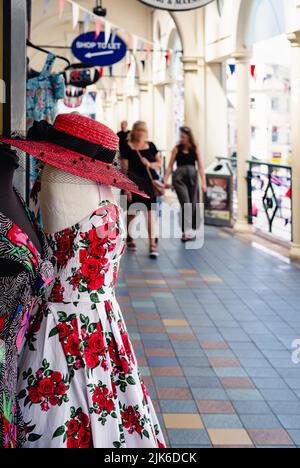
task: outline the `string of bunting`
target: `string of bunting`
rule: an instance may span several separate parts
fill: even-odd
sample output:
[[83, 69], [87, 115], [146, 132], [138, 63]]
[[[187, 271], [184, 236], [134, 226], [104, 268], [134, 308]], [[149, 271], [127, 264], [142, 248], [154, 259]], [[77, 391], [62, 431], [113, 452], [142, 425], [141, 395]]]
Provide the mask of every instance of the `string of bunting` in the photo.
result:
[[[157, 49], [158, 45], [153, 42], [131, 33], [107, 20], [96, 15], [86, 8], [80, 5], [73, 0], [58, 0], [58, 16], [60, 20], [62, 19], [66, 9], [66, 5], [69, 4], [72, 9], [72, 19], [73, 29], [75, 29], [80, 21], [80, 17], [83, 16], [84, 30], [86, 32], [90, 31], [92, 19], [94, 20], [95, 26], [95, 35], [97, 39], [102, 31], [104, 31], [107, 43], [110, 39], [110, 38], [120, 32], [127, 35], [127, 39], [128, 49], [134, 54], [139, 53], [141, 57], [141, 62], [146, 62], [149, 58], [152, 52]], [[172, 49], [167, 49], [167, 51], [163, 52], [168, 65], [171, 63], [174, 52]], [[43, 0], [43, 8], [45, 14], [50, 6], [50, 0]]]

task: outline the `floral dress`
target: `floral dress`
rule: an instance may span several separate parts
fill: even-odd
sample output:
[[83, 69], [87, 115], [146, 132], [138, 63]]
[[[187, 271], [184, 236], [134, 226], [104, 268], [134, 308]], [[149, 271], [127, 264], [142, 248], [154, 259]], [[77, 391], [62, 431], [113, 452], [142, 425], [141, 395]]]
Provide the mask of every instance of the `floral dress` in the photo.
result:
[[164, 439], [151, 401], [139, 373], [136, 360], [121, 312], [115, 296], [115, 287], [121, 257], [125, 249], [125, 231], [118, 207], [110, 202], [103, 202], [97, 211], [78, 225], [51, 236], [50, 241], [55, 256], [56, 279], [51, 295], [33, 318], [27, 336], [27, 344], [23, 355], [19, 385], [19, 397], [25, 420], [29, 423], [27, 448], [164, 448]]
[[[0, 277], [0, 448], [21, 448], [25, 440], [23, 419], [17, 399], [17, 364], [18, 354], [21, 348], [25, 332], [33, 306], [53, 279], [53, 267], [50, 261], [50, 251], [47, 245], [46, 239], [40, 231], [39, 235], [43, 250], [42, 255], [39, 254], [27, 235], [15, 224], [0, 212], [0, 258], [20, 264], [23, 269], [21, 273], [12, 277]], [[24, 205], [30, 220], [34, 223], [32, 215]]]

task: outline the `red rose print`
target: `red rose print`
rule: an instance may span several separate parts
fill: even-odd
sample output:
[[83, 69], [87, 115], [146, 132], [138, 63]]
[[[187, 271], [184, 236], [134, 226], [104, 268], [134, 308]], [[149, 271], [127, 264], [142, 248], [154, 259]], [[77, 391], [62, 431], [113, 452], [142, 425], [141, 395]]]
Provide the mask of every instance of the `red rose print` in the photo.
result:
[[67, 230], [65, 231], [64, 231], [63, 235], [58, 241], [57, 245], [57, 249], [54, 253], [55, 256], [57, 261], [58, 266], [62, 268], [66, 266], [71, 258], [72, 258], [73, 252], [73, 243], [75, 238], [75, 234], [71, 230]]
[[83, 275], [87, 280], [88, 285], [91, 290], [97, 290], [101, 288], [104, 284], [104, 276], [102, 273], [102, 264], [101, 260], [93, 258], [90, 258], [86, 260], [86, 261], [82, 266], [82, 273]]
[[90, 421], [89, 416], [83, 413], [81, 413], [78, 417], [79, 421], [81, 422], [84, 427], [88, 427], [90, 423]]
[[53, 372], [51, 376], [51, 378], [52, 382], [57, 383], [61, 382], [63, 378], [61, 373], [59, 372]]
[[88, 341], [88, 345], [92, 353], [100, 355], [104, 355], [105, 353], [105, 346], [103, 334], [100, 332], [101, 333], [96, 333], [92, 334]]
[[35, 404], [41, 403], [42, 399], [42, 395], [41, 394], [38, 390], [37, 387], [31, 387], [30, 389], [29, 387], [28, 394], [29, 398], [32, 403]]
[[57, 327], [58, 331], [60, 340], [62, 341], [69, 336], [72, 332], [71, 328], [65, 323], [61, 323], [57, 325]]
[[125, 375], [128, 375], [129, 369], [129, 364], [126, 359], [127, 358], [121, 357], [120, 361], [121, 363], [122, 369]]
[[63, 302], [64, 299], [64, 295], [65, 289], [64, 286], [63, 288], [59, 280], [56, 280], [53, 288], [52, 291], [50, 299], [50, 302], [58, 303]]
[[53, 382], [52, 382], [50, 378], [44, 378], [44, 379], [40, 381], [38, 386], [38, 390], [42, 395], [47, 396], [53, 395], [55, 390], [55, 386]]
[[86, 430], [85, 428], [81, 428], [78, 433], [79, 443], [79, 447], [83, 449], [87, 449], [91, 448], [91, 444], [92, 438], [90, 430]]
[[68, 438], [67, 443], [67, 449], [79, 449], [79, 443], [75, 438], [71, 437], [72, 438]]
[[79, 429], [79, 425], [77, 421], [74, 419], [72, 419], [68, 424], [68, 435], [72, 436], [73, 435], [77, 433]]
[[121, 335], [122, 340], [126, 354], [132, 360], [134, 364], [134, 359], [133, 352], [128, 336], [128, 334], [124, 331]]
[[74, 334], [70, 336], [69, 337], [66, 344], [65, 343], [64, 347], [66, 354], [71, 354], [69, 355], [73, 356], [77, 357], [81, 355], [80, 351], [80, 347], [79, 338], [76, 334]]
[[45, 401], [46, 402], [42, 402], [41, 405], [41, 410], [44, 412], [48, 412], [50, 408], [48, 403]]
[[99, 364], [99, 356], [95, 354], [88, 350], [86, 350], [85, 355], [85, 359], [87, 366], [91, 369], [92, 369], [96, 368]]
[[60, 401], [60, 399], [59, 398], [54, 396], [50, 396], [49, 401], [50, 405], [54, 407], [58, 405]]
[[73, 285], [73, 291], [75, 291], [79, 289], [81, 279], [81, 275], [80, 271], [77, 271], [75, 275], [71, 278], [70, 283], [72, 287]]
[[65, 394], [67, 390], [67, 388], [64, 382], [61, 381], [57, 386], [55, 390], [55, 393], [60, 396], [66, 395]]
[[86, 262], [88, 255], [86, 250], [85, 249], [83, 250], [84, 249], [80, 250], [79, 254], [80, 258], [80, 263], [82, 263], [82, 264]]

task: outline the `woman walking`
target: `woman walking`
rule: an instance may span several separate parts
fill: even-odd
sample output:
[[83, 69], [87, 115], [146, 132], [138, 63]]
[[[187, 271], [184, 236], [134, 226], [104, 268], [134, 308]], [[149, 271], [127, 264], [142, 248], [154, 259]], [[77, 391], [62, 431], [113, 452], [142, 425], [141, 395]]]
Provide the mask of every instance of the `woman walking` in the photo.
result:
[[[196, 239], [190, 232], [197, 229], [197, 205], [200, 201], [199, 184], [199, 179], [198, 175], [200, 175], [201, 183], [203, 192], [206, 193], [207, 188], [204, 164], [200, 150], [196, 143], [191, 129], [183, 126], [180, 130], [180, 143], [173, 149], [171, 159], [165, 175], [165, 183], [167, 184], [169, 178], [173, 170], [175, 162], [177, 163], [177, 169], [173, 176], [173, 184], [175, 189], [181, 206], [182, 216], [182, 242], [188, 242]], [[192, 209], [187, 209], [188, 204]]]
[[128, 249], [132, 251], [136, 251], [136, 245], [130, 234], [130, 227], [135, 218], [137, 213], [130, 211], [130, 208], [134, 205], [144, 205], [147, 211], [148, 217], [148, 224], [149, 246], [150, 258], [156, 259], [159, 255], [157, 247], [156, 234], [156, 208], [157, 198], [154, 187], [153, 180], [160, 180], [157, 171], [161, 170], [162, 164], [161, 157], [154, 143], [148, 141], [148, 129], [145, 122], [137, 121], [134, 125], [128, 141], [123, 147], [122, 154], [122, 168], [126, 171], [136, 176], [140, 181], [141, 188], [148, 194], [150, 198], [146, 199], [136, 194], [126, 193], [128, 200]]

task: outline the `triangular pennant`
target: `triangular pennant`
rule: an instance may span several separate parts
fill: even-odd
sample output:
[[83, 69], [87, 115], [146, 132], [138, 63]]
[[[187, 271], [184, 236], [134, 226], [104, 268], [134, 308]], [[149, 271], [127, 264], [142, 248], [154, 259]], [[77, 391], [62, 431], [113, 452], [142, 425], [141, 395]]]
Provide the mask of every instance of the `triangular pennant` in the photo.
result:
[[59, 19], [61, 19], [63, 15], [65, 7], [65, 0], [59, 0]]
[[91, 20], [91, 15], [87, 12], [85, 13], [84, 26], [84, 32], [86, 33], [90, 30]]
[[232, 76], [234, 74], [236, 69], [236, 65], [234, 64], [230, 64], [229, 66], [231, 74]]
[[102, 30], [102, 22], [100, 18], [96, 18], [95, 23], [95, 39], [98, 39]]
[[78, 23], [79, 19], [80, 12], [79, 5], [75, 3], [72, 3], [72, 7], [73, 25], [73, 29], [75, 29]]
[[105, 23], [105, 43], [108, 44], [110, 40], [112, 28], [111, 22], [110, 24], [107, 20]]
[[153, 48], [151, 44], [152, 43], [147, 43], [146, 52], [146, 59], [147, 61], [150, 56], [153, 50]]
[[118, 28], [114, 27], [112, 28], [111, 39], [111, 43], [114, 43], [118, 32]]
[[46, 13], [49, 7], [50, 0], [44, 0], [43, 3], [43, 12]]
[[109, 68], [109, 73], [110, 77], [113, 77], [113, 68], [111, 65]]
[[96, 69], [95, 68], [91, 68], [90, 71], [91, 81], [94, 81], [96, 72]]
[[251, 65], [250, 71], [251, 69], [251, 74], [252, 78], [254, 78], [255, 80], [256, 76], [256, 65]]
[[101, 79], [103, 77], [104, 71], [103, 67], [101, 67], [99, 69], [99, 73]]

